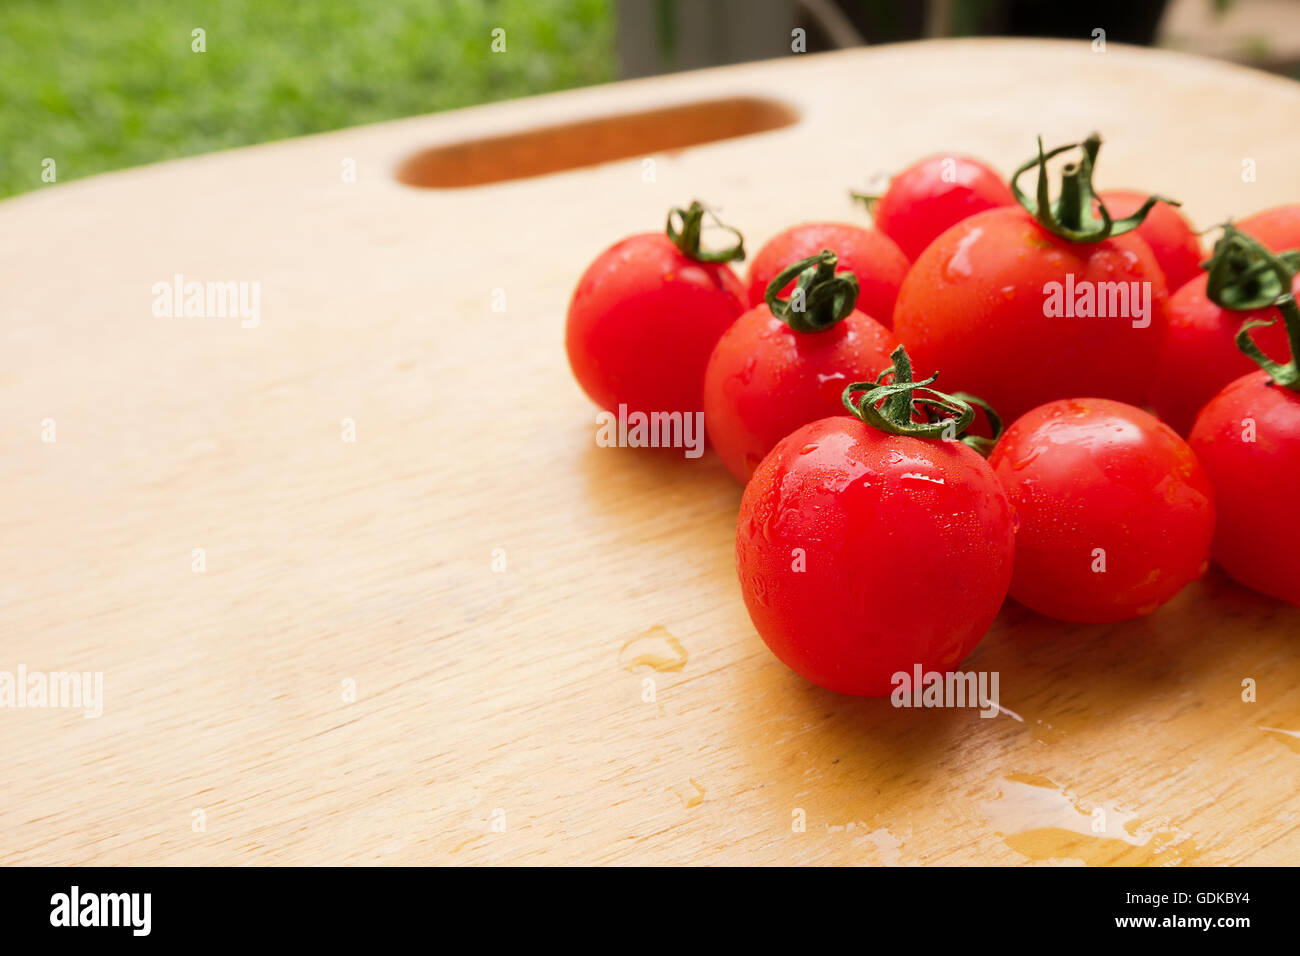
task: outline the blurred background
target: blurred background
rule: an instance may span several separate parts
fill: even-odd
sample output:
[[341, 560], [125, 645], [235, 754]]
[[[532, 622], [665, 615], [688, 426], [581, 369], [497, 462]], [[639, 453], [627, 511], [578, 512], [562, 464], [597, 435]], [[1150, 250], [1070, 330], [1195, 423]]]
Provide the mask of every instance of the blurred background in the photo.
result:
[[[184, 0], [0, 0], [0, 198], [42, 187], [42, 159], [56, 156], [59, 181], [187, 155], [624, 78], [790, 55], [792, 29], [805, 30], [807, 53], [933, 37], [982, 35], [1071, 37], [1091, 42], [1094, 29], [1104, 29], [1106, 41], [1154, 45], [1227, 59], [1300, 78], [1300, 0], [1095, 0], [1080, 5], [1056, 0], [225, 0], [203, 3]], [[491, 52], [492, 30], [505, 29], [505, 55]]]

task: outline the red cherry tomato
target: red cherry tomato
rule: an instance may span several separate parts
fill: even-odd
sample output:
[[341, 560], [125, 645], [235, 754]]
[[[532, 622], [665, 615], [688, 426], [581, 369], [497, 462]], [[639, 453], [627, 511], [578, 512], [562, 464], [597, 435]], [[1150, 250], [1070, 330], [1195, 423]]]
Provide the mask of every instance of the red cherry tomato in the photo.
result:
[[757, 631], [777, 657], [808, 680], [833, 691], [864, 696], [888, 696], [894, 674], [914, 669], [950, 671], [973, 649], [993, 621], [1005, 596], [1013, 562], [1011, 512], [1005, 493], [981, 455], [960, 442], [884, 432], [846, 414], [807, 424], [783, 439], [762, 462], [745, 489], [737, 524], [736, 559], [744, 600]]
[[[1146, 242], [1131, 232], [1137, 220], [1105, 222], [1095, 215], [1091, 175], [1101, 140], [1094, 134], [1083, 143], [1084, 159], [1063, 168], [1062, 197], [1041, 211], [1032, 197], [1016, 192], [1023, 206], [989, 210], [964, 219], [936, 239], [916, 259], [902, 287], [895, 310], [894, 331], [920, 367], [941, 369], [945, 385], [977, 394], [1009, 420], [1049, 400], [1090, 394], [1144, 405], [1167, 317], [1167, 293], [1163, 274]], [[1037, 164], [1040, 178], [1047, 175], [1046, 161], [1075, 145], [1042, 153], [1016, 171], [1011, 183]]]
[[[942, 369], [942, 383], [978, 394], [1009, 420], [1044, 402], [1079, 394], [1096, 394], [1140, 404], [1146, 402], [1149, 380], [1167, 318], [1167, 298], [1163, 275], [1143, 240], [1129, 233], [1094, 243], [1071, 243], [1039, 226], [1024, 210], [1007, 208], [976, 214], [944, 233], [921, 254], [904, 282], [895, 312], [895, 332], [921, 367]], [[1061, 289], [1058, 301], [1064, 312], [1084, 288], [1108, 289], [1107, 282], [1125, 282], [1130, 296], [1149, 290], [1148, 316], [1083, 317], [1045, 314], [1052, 305], [1048, 288], [1052, 283]]]
[[[775, 315], [766, 303], [745, 312], [720, 338], [706, 368], [704, 391], [705, 420], [710, 440], [729, 471], [743, 483], [777, 442], [802, 425], [843, 411], [841, 392], [853, 381], [872, 380], [891, 365], [890, 354], [899, 343], [883, 325], [853, 309], [844, 319], [828, 321], [810, 331], [797, 331]], [[833, 255], [821, 265], [826, 277], [834, 272]], [[803, 259], [815, 271], [819, 267]]]
[[1300, 606], [1300, 549], [1293, 544], [1300, 539], [1300, 508], [1295, 505], [1300, 482], [1300, 393], [1273, 383], [1265, 371], [1257, 371], [1233, 381], [1205, 406], [1194, 424], [1189, 440], [1216, 490], [1218, 521], [1213, 544], [1213, 557], [1231, 577], [1250, 588]]
[[[1226, 384], [1257, 367], [1234, 346], [1234, 336], [1244, 322], [1280, 317], [1277, 308], [1271, 307], [1246, 311], [1232, 311], [1216, 304], [1206, 296], [1207, 275], [1203, 274], [1178, 290], [1170, 300], [1168, 329], [1150, 396], [1151, 405], [1162, 419], [1182, 435], [1187, 435], [1198, 413]], [[1271, 358], [1282, 361], [1288, 353], [1285, 331], [1280, 324], [1256, 332], [1256, 340]], [[1299, 275], [1292, 286], [1300, 293]]]
[[[749, 272], [748, 297], [751, 307], [763, 303], [767, 288], [773, 278], [794, 261], [808, 258], [827, 248], [838, 254], [838, 271], [855, 273], [859, 286], [857, 308], [886, 327], [891, 327], [895, 301], [909, 265], [908, 261], [892, 240], [879, 231], [841, 223], [809, 223], [788, 229], [769, 240], [754, 257]], [[786, 295], [791, 290], [788, 286], [781, 294]]]
[[1254, 214], [1235, 223], [1237, 228], [1258, 240], [1274, 252], [1282, 252], [1294, 249], [1300, 249], [1300, 202], [1271, 208]]
[[1214, 497], [1210, 481], [1186, 442], [1164, 424], [1138, 408], [1105, 399], [1067, 399], [1036, 408], [1013, 423], [994, 448], [989, 462], [1009, 494], [1017, 520], [1015, 570], [1009, 592], [1017, 601], [1047, 616], [1075, 622], [1116, 622], [1153, 611], [1206, 571], [1214, 525]]
[[997, 207], [1015, 205], [1014, 197], [1003, 179], [987, 165], [970, 157], [942, 155], [923, 159], [893, 177], [887, 189], [873, 205], [872, 214], [876, 228], [894, 240], [907, 258], [914, 261], [935, 238], [952, 226], [973, 214]]
[[[1216, 244], [1204, 275], [1181, 288], [1171, 299], [1169, 324], [1151, 393], [1151, 403], [1162, 418], [1182, 434], [1186, 434], [1200, 409], [1227, 383], [1253, 370], [1252, 362], [1238, 348], [1234, 338], [1244, 322], [1278, 319], [1282, 316], [1271, 303], [1292, 287], [1300, 290], [1300, 276], [1292, 280], [1293, 270], [1300, 268], [1300, 258], [1294, 253], [1275, 255], [1262, 244], [1229, 224]], [[1289, 356], [1286, 329], [1280, 321], [1270, 327], [1258, 329], [1254, 341], [1271, 358], [1282, 362]]]
[[[569, 307], [566, 328], [566, 348], [571, 368], [580, 385], [597, 405], [612, 412], [624, 403], [630, 412], [694, 412], [702, 410], [703, 374], [709, 355], [721, 334], [745, 310], [744, 285], [725, 263], [702, 261], [686, 252], [663, 233], [631, 236], [609, 248], [590, 265], [579, 281]], [[704, 211], [693, 206], [686, 216], [701, 215]]]
[[[1171, 294], [1202, 273], [1200, 264], [1204, 257], [1199, 238], [1188, 220], [1174, 207], [1161, 203], [1152, 207], [1135, 231], [1149, 246], [1166, 279], [1166, 287]], [[1126, 190], [1105, 190], [1100, 195], [1113, 218], [1123, 218], [1134, 214], [1147, 198], [1143, 193]]]
[[[1207, 404], [1196, 420], [1189, 440], [1217, 489], [1220, 518], [1214, 541], [1213, 555], [1230, 576], [1249, 587], [1300, 606], [1300, 548], [1294, 547], [1300, 533], [1300, 509], [1294, 506], [1300, 484], [1300, 311], [1293, 292], [1288, 292], [1275, 299], [1290, 345], [1290, 360], [1283, 365], [1265, 354], [1253, 336], [1267, 329], [1244, 326], [1237, 334], [1237, 344], [1262, 370], [1234, 380]], [[1281, 256], [1268, 259], [1278, 284], [1291, 275]]]

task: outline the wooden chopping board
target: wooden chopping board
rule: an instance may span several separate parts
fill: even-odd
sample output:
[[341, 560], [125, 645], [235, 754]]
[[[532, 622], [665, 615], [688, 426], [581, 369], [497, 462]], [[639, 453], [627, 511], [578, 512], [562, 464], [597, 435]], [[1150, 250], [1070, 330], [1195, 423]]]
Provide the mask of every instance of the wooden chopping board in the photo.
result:
[[[1233, 66], [1117, 45], [1095, 54], [1088, 43], [969, 40], [881, 47], [632, 82], [275, 143], [58, 185], [0, 204], [2, 518], [0, 670], [101, 672], [102, 717], [67, 708], [0, 709], [0, 862], [32, 864], [400, 863], [1277, 864], [1300, 861], [1300, 613], [1210, 574], [1150, 618], [1110, 627], [1063, 626], [1011, 604], [965, 666], [999, 672], [1004, 715], [907, 710], [821, 691], [782, 667], [751, 629], [734, 577], [732, 543], [740, 490], [714, 458], [597, 447], [595, 410], [569, 376], [561, 339], [567, 299], [580, 272], [601, 249], [626, 234], [660, 228], [667, 208], [699, 197], [719, 207], [755, 249], [775, 231], [806, 218], [861, 220], [846, 192], [928, 153], [958, 150], [1012, 170], [1042, 133], [1050, 145], [1104, 132], [1100, 186], [1150, 188], [1180, 198], [1199, 227], [1300, 197], [1300, 85]], [[417, 189], [396, 178], [423, 149], [551, 125], [728, 97], [773, 99], [798, 122], [766, 133], [686, 148], [663, 131], [666, 146], [595, 167], [460, 189]], [[259, 283], [260, 320], [155, 315], [155, 285], [184, 279]], [[576, 160], [594, 128], [558, 139]]]

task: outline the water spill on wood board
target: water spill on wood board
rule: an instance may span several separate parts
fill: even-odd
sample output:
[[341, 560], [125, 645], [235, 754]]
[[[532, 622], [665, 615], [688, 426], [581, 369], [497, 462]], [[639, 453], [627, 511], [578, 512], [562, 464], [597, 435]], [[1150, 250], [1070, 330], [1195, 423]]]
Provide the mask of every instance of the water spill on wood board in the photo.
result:
[[619, 656], [621, 665], [628, 670], [634, 670], [639, 667], [648, 667], [659, 672], [681, 672], [687, 663], [688, 654], [680, 641], [662, 626], [655, 626], [623, 644]]
[[1200, 851], [1185, 832], [1174, 826], [1148, 826], [1133, 813], [1122, 810], [1109, 800], [1087, 805], [1045, 776], [1014, 772], [1004, 778], [995, 799], [985, 804], [984, 815], [1009, 847], [1032, 861], [1127, 866], [1184, 865], [1195, 860]]

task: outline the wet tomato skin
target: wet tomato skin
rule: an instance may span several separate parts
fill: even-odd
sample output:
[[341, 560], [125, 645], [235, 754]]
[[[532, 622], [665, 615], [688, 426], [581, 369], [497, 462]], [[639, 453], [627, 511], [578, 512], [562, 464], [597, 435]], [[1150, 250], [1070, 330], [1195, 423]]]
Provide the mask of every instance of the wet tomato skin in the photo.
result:
[[931, 242], [950, 227], [973, 214], [989, 209], [1015, 204], [1014, 196], [1001, 176], [981, 161], [961, 156], [938, 155], [922, 159], [893, 177], [873, 209], [873, 220], [877, 228], [894, 240], [907, 258], [914, 261]]
[[[1060, 398], [1092, 394], [1140, 405], [1146, 403], [1151, 369], [1158, 356], [1167, 319], [1168, 298], [1163, 275], [1147, 244], [1132, 232], [1093, 243], [1071, 243], [1042, 228], [1020, 207], [989, 210], [967, 218], [938, 237], [914, 263], [899, 293], [893, 329], [920, 368], [941, 369], [938, 387], [972, 393], [990, 403], [1008, 421], [1039, 405]], [[1105, 317], [1047, 316], [1049, 282], [1064, 286], [1067, 274], [1095, 289], [1108, 282], [1138, 283], [1137, 292], [1149, 291], [1149, 312], [1145, 320], [1132, 316]]]
[[1017, 521], [1015, 571], [1009, 592], [1018, 602], [1045, 615], [1067, 621], [1102, 623], [1121, 621], [1153, 611], [1206, 571], [1215, 519], [1214, 492], [1208, 477], [1189, 446], [1172, 429], [1141, 409], [1107, 399], [1085, 398], [1056, 401], [1032, 410], [1010, 425], [988, 460], [1008, 493]]
[[1205, 406], [1193, 426], [1189, 441], [1215, 488], [1218, 519], [1213, 545], [1213, 558], [1232, 578], [1251, 589], [1300, 606], [1300, 511], [1295, 502], [1300, 484], [1300, 394], [1272, 383], [1265, 372], [1257, 371], [1233, 381]]
[[891, 365], [890, 353], [899, 344], [893, 334], [881, 324], [856, 311], [823, 332], [797, 333], [773, 316], [767, 305], [760, 305], [743, 314], [718, 341], [705, 372], [704, 402], [705, 422], [711, 441], [728, 470], [743, 483], [779, 440], [806, 423], [842, 412], [841, 393], [850, 382], [872, 380]]
[[1234, 223], [1238, 229], [1256, 239], [1275, 253], [1278, 253], [1300, 248], [1300, 203], [1272, 207], [1248, 216]]
[[[878, 230], [842, 223], [806, 223], [783, 231], [768, 241], [755, 256], [750, 266], [748, 282], [748, 300], [751, 307], [765, 303], [766, 289], [772, 280], [790, 264], [828, 249], [836, 253], [838, 260], [837, 273], [851, 271], [857, 276], [859, 283], [857, 309], [887, 328], [891, 327], [896, 298], [910, 263], [893, 241]], [[788, 298], [796, 281], [792, 279], [779, 295]]]
[[[1278, 319], [1273, 326], [1254, 330], [1252, 337], [1268, 356], [1278, 362], [1285, 362], [1290, 354], [1286, 334], [1279, 311], [1273, 307], [1248, 311], [1227, 310], [1214, 303], [1206, 294], [1208, 276], [1203, 273], [1177, 291], [1170, 299], [1168, 324], [1150, 396], [1151, 405], [1162, 419], [1182, 435], [1187, 435], [1200, 409], [1231, 381], [1256, 369], [1256, 365], [1236, 347], [1235, 335], [1245, 321]], [[1300, 275], [1293, 282], [1293, 290], [1300, 295]]]
[[757, 468], [744, 493], [737, 526], [736, 562], [744, 599], [757, 632], [781, 661], [810, 681], [835, 692], [862, 696], [887, 696], [893, 688], [892, 675], [920, 664], [924, 670], [953, 671], [985, 634], [1003, 602], [1011, 575], [1014, 545], [1009, 501], [985, 460], [962, 443], [885, 434], [847, 415], [810, 422], [783, 439]]
[[[1166, 279], [1167, 290], [1171, 294], [1202, 273], [1200, 265], [1204, 258], [1199, 238], [1191, 224], [1177, 207], [1161, 202], [1151, 207], [1142, 223], [1134, 230], [1149, 246]], [[1126, 190], [1105, 190], [1100, 195], [1113, 219], [1125, 218], [1136, 211], [1149, 196], [1141, 192]]]
[[571, 300], [566, 321], [566, 349], [572, 371], [585, 392], [601, 408], [612, 411], [626, 403], [630, 412], [696, 412], [702, 410], [703, 374], [709, 355], [721, 334], [745, 309], [744, 285], [726, 264], [700, 262], [686, 256], [663, 233], [648, 233], [627, 238], [604, 251], [582, 275]]

